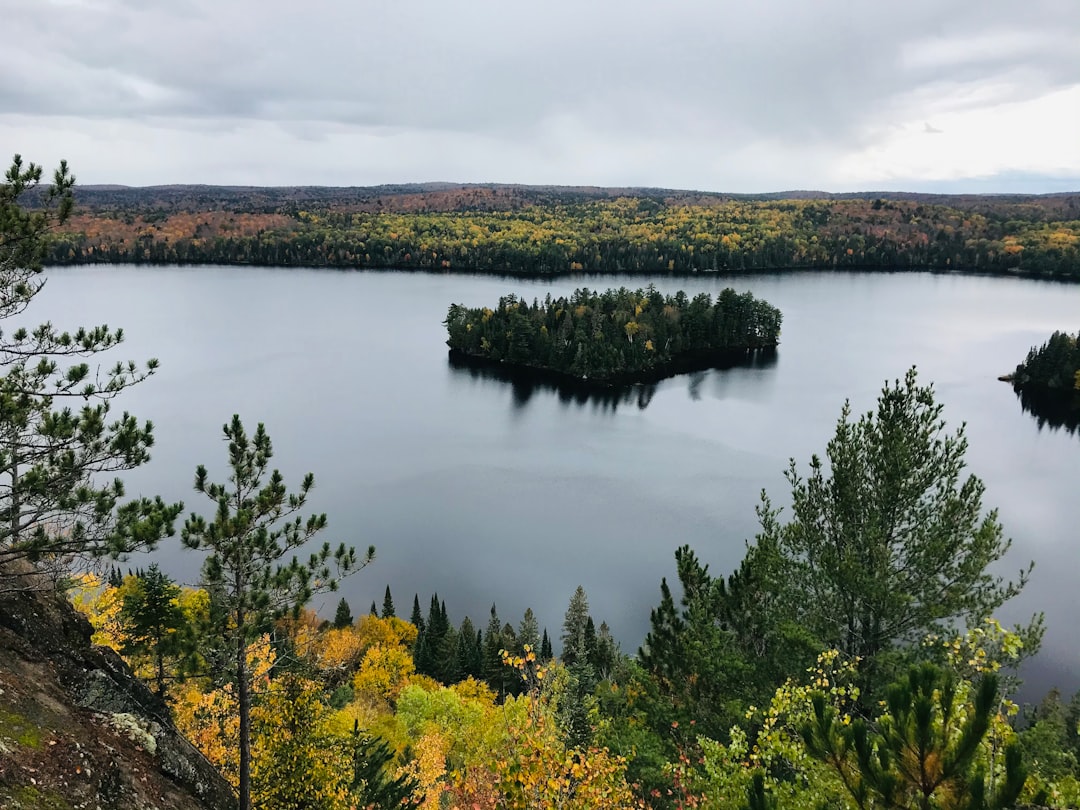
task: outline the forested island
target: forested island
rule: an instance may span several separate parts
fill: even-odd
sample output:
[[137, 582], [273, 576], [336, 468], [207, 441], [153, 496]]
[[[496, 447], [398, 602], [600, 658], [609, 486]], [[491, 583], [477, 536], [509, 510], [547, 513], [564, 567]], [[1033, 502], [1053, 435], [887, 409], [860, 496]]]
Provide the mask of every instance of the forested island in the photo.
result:
[[1042, 423], [1065, 428], [1074, 433], [1080, 426], [1080, 332], [1076, 336], [1056, 330], [1041, 347], [1033, 347], [1011, 375], [1004, 378], [1012, 383], [1021, 401], [1022, 407]]
[[424, 270], [532, 276], [574, 273], [643, 274], [735, 273], [779, 269], [856, 269], [966, 271], [1080, 279], [1080, 194], [1008, 196], [798, 192], [753, 196], [652, 189], [428, 184], [366, 188], [94, 187], [78, 190], [79, 212], [48, 238], [45, 261], [57, 265], [90, 263], [193, 264], [197, 263]]
[[569, 297], [530, 302], [512, 295], [502, 297], [495, 308], [470, 308], [452, 303], [446, 321], [450, 350], [472, 358], [530, 368], [591, 381], [625, 383], [650, 381], [684, 371], [706, 368], [738, 354], [777, 346], [782, 316], [778, 309], [748, 293], [739, 294], [727, 287], [714, 301], [706, 292], [690, 298], [682, 291], [665, 297], [652, 285], [645, 289], [610, 289], [602, 293], [580, 287]]

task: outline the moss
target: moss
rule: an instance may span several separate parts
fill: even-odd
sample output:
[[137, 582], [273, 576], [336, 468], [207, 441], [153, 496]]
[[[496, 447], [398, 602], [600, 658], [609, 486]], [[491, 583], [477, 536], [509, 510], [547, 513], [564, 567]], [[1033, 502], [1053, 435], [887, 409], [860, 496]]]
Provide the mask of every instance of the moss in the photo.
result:
[[0, 787], [0, 805], [7, 810], [72, 810], [72, 805], [60, 795], [52, 791], [44, 791], [32, 786], [21, 786], [17, 787]]
[[21, 715], [0, 707], [0, 738], [13, 741], [19, 746], [38, 750], [42, 747], [41, 729]]

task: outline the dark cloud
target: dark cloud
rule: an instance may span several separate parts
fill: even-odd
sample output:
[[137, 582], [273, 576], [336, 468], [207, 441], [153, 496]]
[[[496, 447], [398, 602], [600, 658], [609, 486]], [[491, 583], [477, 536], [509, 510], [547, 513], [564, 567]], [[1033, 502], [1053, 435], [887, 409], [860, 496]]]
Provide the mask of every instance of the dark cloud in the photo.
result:
[[[227, 147], [229, 131], [258, 130], [269, 143], [349, 140], [378, 141], [380, 159], [400, 171], [410, 157], [381, 139], [406, 133], [429, 154], [413, 164], [440, 179], [463, 170], [480, 180], [486, 153], [499, 179], [533, 182], [564, 167], [563, 182], [589, 182], [588, 167], [604, 151], [624, 159], [659, 159], [671, 181], [702, 175], [708, 185], [754, 177], [740, 161], [772, 154], [775, 167], [820, 162], [878, 147], [903, 130], [948, 112], [1031, 101], [1080, 84], [1080, 3], [1056, 0], [963, 2], [850, 3], [845, 0], [761, 0], [755, 3], [678, 0], [662, 3], [557, 0], [531, 5], [479, 0], [458, 4], [432, 0], [396, 0], [392, 3], [290, 2], [275, 0], [13, 0], [5, 13], [6, 47], [0, 54], [0, 147], [29, 124], [34, 132], [80, 118], [98, 139], [126, 125], [144, 136], [167, 129], [170, 144], [191, 127]], [[270, 153], [249, 182], [277, 182]], [[775, 186], [773, 174], [762, 170], [760, 188]], [[626, 165], [627, 181], [650, 172]], [[611, 180], [603, 159], [598, 183]], [[163, 162], [184, 169], [183, 159]]]

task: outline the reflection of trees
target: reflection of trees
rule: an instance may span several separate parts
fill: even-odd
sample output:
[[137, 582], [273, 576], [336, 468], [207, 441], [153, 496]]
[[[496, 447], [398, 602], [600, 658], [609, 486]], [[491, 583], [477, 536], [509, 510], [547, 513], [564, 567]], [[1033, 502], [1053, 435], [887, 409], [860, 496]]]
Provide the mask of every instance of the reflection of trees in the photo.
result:
[[[657, 389], [657, 383], [613, 385], [585, 381], [548, 371], [505, 365], [451, 351], [448, 358], [449, 367], [456, 373], [469, 375], [473, 379], [494, 380], [511, 385], [514, 406], [523, 408], [538, 391], [554, 393], [563, 404], [590, 405], [596, 409], [615, 412], [619, 406], [634, 405], [642, 411], [649, 405]], [[777, 363], [777, 350], [769, 348], [750, 352], [737, 352], [708, 367], [723, 371], [734, 368], [770, 368]], [[693, 373], [691, 381], [691, 397], [696, 399], [695, 392], [708, 370], [700, 370]]]
[[1042, 389], [1028, 387], [1016, 391], [1023, 410], [1036, 420], [1040, 429], [1047, 425], [1053, 429], [1063, 428], [1073, 435], [1080, 429], [1080, 392]]

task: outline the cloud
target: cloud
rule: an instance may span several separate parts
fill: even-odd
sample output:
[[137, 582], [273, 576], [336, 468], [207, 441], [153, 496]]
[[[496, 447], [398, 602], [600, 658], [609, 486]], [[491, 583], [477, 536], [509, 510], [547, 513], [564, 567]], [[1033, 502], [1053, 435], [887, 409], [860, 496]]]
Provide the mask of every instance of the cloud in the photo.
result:
[[[909, 171], [913, 161], [881, 167], [913, 122], [934, 121], [934, 130], [961, 116], [986, 119], [990, 110], [1054, 97], [1080, 84], [1080, 3], [1034, 0], [1018, 10], [1013, 0], [986, 0], [975, 15], [966, 3], [916, 0], [901, 4], [852, 4], [838, 0], [762, 0], [754, 4], [693, 0], [647, 3], [636, 0], [518, 4], [481, 0], [458, 4], [429, 0], [360, 4], [315, 0], [303, 5], [281, 0], [12, 0], [6, 13], [7, 44], [0, 57], [0, 147], [27, 152], [38, 143], [85, 144], [83, 175], [104, 181], [158, 182], [209, 181], [208, 166], [249, 183], [294, 182], [296, 155], [304, 155], [315, 175], [338, 173], [338, 183], [438, 179], [677, 185], [730, 190], [753, 190], [862, 183], [853, 167], [873, 167], [864, 182]], [[1007, 169], [1024, 169], [1023, 149], [1010, 140], [1000, 162]], [[220, 156], [201, 164], [193, 155]]]

